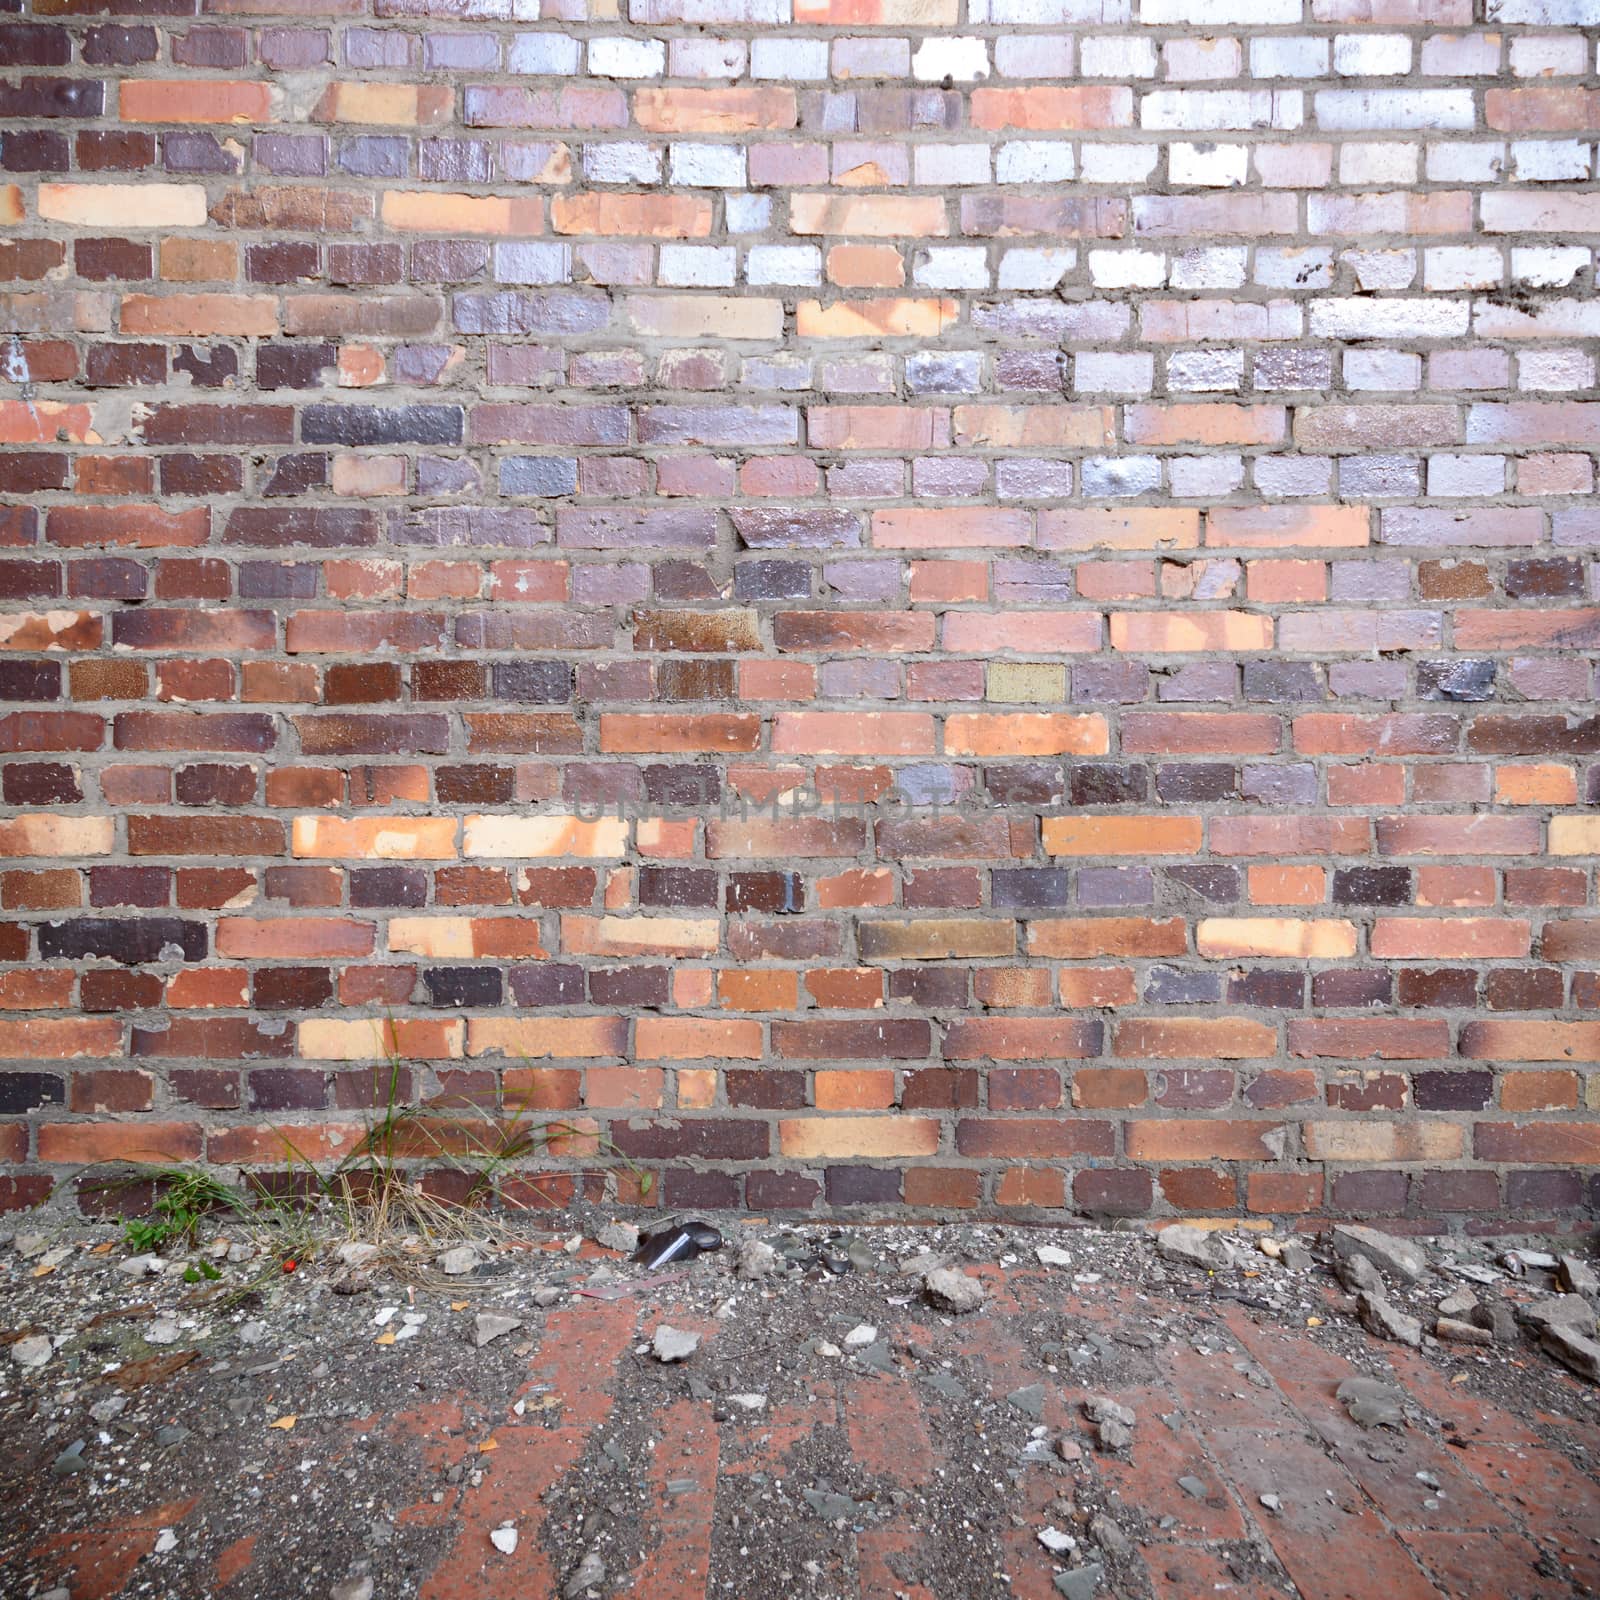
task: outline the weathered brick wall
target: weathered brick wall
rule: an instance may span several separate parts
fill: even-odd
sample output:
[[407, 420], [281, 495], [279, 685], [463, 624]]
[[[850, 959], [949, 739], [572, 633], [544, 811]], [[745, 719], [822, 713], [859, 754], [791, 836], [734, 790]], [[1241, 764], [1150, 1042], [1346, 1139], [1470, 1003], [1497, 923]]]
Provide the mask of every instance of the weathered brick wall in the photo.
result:
[[409, 1101], [534, 1102], [585, 1131], [561, 1156], [578, 1166], [598, 1133], [661, 1178], [664, 1203], [1576, 1216], [1600, 1152], [1600, 952], [1593, 579], [1596, 400], [1596, 0], [1359, 0], [623, 0], [358, 0], [41, 0], [0, 23], [3, 695], [0, 1189], [31, 1204], [80, 1162], [126, 1154], [261, 1165], [347, 1150], [371, 1096], [379, 1021], [393, 1014]]

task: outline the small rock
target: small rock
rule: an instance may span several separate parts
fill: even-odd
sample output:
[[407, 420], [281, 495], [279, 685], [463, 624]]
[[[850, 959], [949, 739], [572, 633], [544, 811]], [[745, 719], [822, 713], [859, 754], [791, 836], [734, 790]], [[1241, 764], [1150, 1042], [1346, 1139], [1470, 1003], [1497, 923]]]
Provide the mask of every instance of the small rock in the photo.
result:
[[1600, 1343], [1577, 1332], [1568, 1326], [1556, 1324], [1544, 1328], [1541, 1344], [1545, 1351], [1582, 1376], [1600, 1384]]
[[954, 1268], [940, 1267], [928, 1273], [924, 1280], [926, 1295], [939, 1308], [958, 1314], [963, 1314], [977, 1310], [986, 1300], [986, 1291], [980, 1281]]
[[739, 1245], [734, 1258], [734, 1272], [740, 1280], [753, 1281], [772, 1275], [780, 1270], [782, 1263], [777, 1251], [768, 1243], [752, 1236], [744, 1238]]
[[730, 1404], [736, 1405], [742, 1410], [753, 1412], [764, 1409], [767, 1397], [763, 1394], [755, 1393], [734, 1393], [726, 1397]]
[[1364, 1256], [1357, 1255], [1341, 1259], [1335, 1263], [1335, 1269], [1341, 1283], [1346, 1290], [1352, 1293], [1369, 1292], [1382, 1295], [1386, 1284], [1379, 1269], [1371, 1260]]
[[614, 1220], [608, 1223], [595, 1234], [596, 1242], [606, 1248], [630, 1255], [639, 1247], [639, 1230], [636, 1224]]
[[53, 1461], [51, 1471], [58, 1476], [66, 1476], [87, 1470], [88, 1464], [82, 1456], [87, 1442], [80, 1438], [64, 1450]]
[[1098, 1441], [1102, 1449], [1108, 1452], [1113, 1452], [1130, 1448], [1134, 1435], [1129, 1427], [1113, 1418], [1108, 1418], [1097, 1425]]
[[547, 1308], [561, 1303], [565, 1298], [565, 1291], [558, 1287], [552, 1286], [544, 1286], [534, 1290], [532, 1297], [535, 1306], [542, 1308]]
[[1073, 1439], [1064, 1434], [1057, 1437], [1055, 1444], [1056, 1454], [1062, 1461], [1075, 1463], [1082, 1460], [1083, 1454], [1081, 1446]]
[[1522, 1321], [1542, 1330], [1558, 1326], [1586, 1337], [1595, 1335], [1597, 1323], [1596, 1313], [1586, 1300], [1575, 1293], [1542, 1297], [1521, 1307], [1519, 1313]]
[[1036, 1255], [1041, 1264], [1048, 1266], [1070, 1266], [1073, 1262], [1073, 1258], [1069, 1252], [1052, 1245], [1045, 1245], [1037, 1248]]
[[866, 1324], [860, 1324], [853, 1328], [844, 1336], [843, 1342], [845, 1349], [855, 1349], [872, 1344], [877, 1338], [878, 1334], [876, 1326]]
[[828, 1341], [818, 1341], [814, 1347], [815, 1353], [819, 1356], [826, 1358], [839, 1358], [842, 1354], [841, 1348]]
[[1493, 1332], [1476, 1324], [1449, 1317], [1439, 1317], [1435, 1325], [1435, 1333], [1438, 1338], [1452, 1342], [1475, 1345], [1492, 1345], [1495, 1341]]
[[1502, 1300], [1486, 1304], [1480, 1302], [1471, 1313], [1471, 1320], [1477, 1325], [1490, 1330], [1496, 1343], [1506, 1343], [1514, 1341], [1518, 1335], [1516, 1317], [1510, 1305]]
[[479, 1312], [475, 1318], [474, 1341], [476, 1347], [481, 1348], [523, 1326], [523, 1320], [509, 1315], [489, 1312]]
[[442, 1273], [449, 1276], [458, 1276], [470, 1273], [478, 1266], [479, 1254], [475, 1245], [463, 1244], [444, 1251], [435, 1258], [435, 1264]]
[[1282, 1502], [1280, 1496], [1274, 1493], [1264, 1493], [1258, 1496], [1259, 1502], [1265, 1509], [1274, 1514], [1278, 1514], [1281, 1510]]
[[1415, 1348], [1420, 1348], [1423, 1330], [1420, 1320], [1396, 1308], [1381, 1294], [1364, 1290], [1358, 1297], [1358, 1311], [1364, 1326], [1371, 1332]]
[[122, 1259], [117, 1264], [118, 1272], [133, 1278], [157, 1275], [165, 1271], [167, 1264], [164, 1258], [153, 1254], [144, 1254]]
[[1089, 1533], [1096, 1543], [1115, 1556], [1124, 1557], [1131, 1553], [1133, 1546], [1128, 1536], [1116, 1522], [1103, 1513], [1098, 1513], [1090, 1518]]
[[1023, 1387], [1013, 1391], [1007, 1395], [1007, 1402], [1014, 1408], [1035, 1419], [1042, 1418], [1045, 1395], [1044, 1385], [1036, 1384]]
[[579, 1565], [563, 1587], [562, 1593], [565, 1600], [575, 1600], [587, 1590], [604, 1583], [606, 1572], [604, 1561], [596, 1551], [591, 1550], [585, 1554]]
[[1436, 1308], [1441, 1317], [1452, 1318], [1464, 1317], [1475, 1309], [1479, 1303], [1476, 1294], [1466, 1289], [1460, 1289], [1440, 1300]]
[[1103, 1579], [1104, 1571], [1102, 1564], [1095, 1563], [1055, 1574], [1053, 1580], [1055, 1588], [1064, 1600], [1091, 1600], [1098, 1590]]
[[1350, 1417], [1363, 1427], [1382, 1425], [1400, 1426], [1403, 1421], [1400, 1391], [1373, 1379], [1354, 1375], [1342, 1381], [1336, 1391], [1336, 1398], [1345, 1403]]
[[1230, 1267], [1233, 1263], [1233, 1254], [1227, 1243], [1215, 1231], [1184, 1224], [1175, 1224], [1161, 1229], [1157, 1236], [1157, 1252], [1166, 1259], [1180, 1261], [1209, 1270]]
[[491, 1531], [489, 1537], [493, 1546], [503, 1554], [510, 1555], [516, 1551], [519, 1541], [518, 1529], [513, 1525], [506, 1524]]
[[16, 1253], [24, 1259], [30, 1259], [42, 1255], [49, 1247], [49, 1236], [42, 1232], [29, 1231], [18, 1233], [13, 1240], [13, 1247]]
[[369, 1574], [358, 1574], [347, 1578], [334, 1585], [330, 1592], [330, 1600], [372, 1600], [374, 1589], [373, 1580]]
[[1085, 1413], [1096, 1423], [1112, 1419], [1128, 1428], [1134, 1427], [1136, 1423], [1136, 1415], [1134, 1411], [1106, 1396], [1091, 1396], [1084, 1401]]
[[1188, 1495], [1194, 1499], [1203, 1501], [1207, 1499], [1208, 1491], [1206, 1484], [1200, 1479], [1192, 1475], [1179, 1476], [1177, 1482], [1179, 1487]]
[[1284, 1245], [1281, 1258], [1285, 1266], [1292, 1271], [1301, 1272], [1309, 1270], [1313, 1264], [1313, 1257], [1308, 1248], [1296, 1241]]
[[1048, 1526], [1037, 1534], [1038, 1542], [1055, 1555], [1076, 1549], [1077, 1541], [1072, 1535], [1062, 1532], [1053, 1526]]
[[27, 1369], [41, 1367], [49, 1361], [54, 1350], [49, 1338], [41, 1335], [31, 1335], [16, 1341], [10, 1347], [11, 1359], [20, 1367]]
[[676, 1329], [666, 1324], [661, 1324], [655, 1331], [652, 1344], [652, 1351], [657, 1360], [665, 1364], [685, 1361], [694, 1353], [700, 1342], [701, 1334]]
[[177, 1323], [169, 1318], [158, 1318], [145, 1329], [143, 1336], [147, 1343], [162, 1346], [176, 1344], [181, 1336], [181, 1331]]
[[1573, 1293], [1593, 1297], [1600, 1296], [1600, 1277], [1592, 1267], [1575, 1255], [1565, 1254], [1558, 1259], [1558, 1278], [1564, 1288]]
[[1413, 1282], [1421, 1278], [1427, 1267], [1427, 1256], [1418, 1246], [1375, 1229], [1354, 1225], [1335, 1225], [1330, 1239], [1335, 1253], [1345, 1259], [1355, 1256], [1363, 1256], [1384, 1271], [1407, 1282]]
[[336, 1254], [341, 1263], [352, 1268], [361, 1268], [371, 1263], [379, 1254], [378, 1246], [368, 1242], [351, 1240], [338, 1245]]
[[158, 1554], [165, 1554], [176, 1548], [178, 1544], [177, 1535], [169, 1528], [163, 1528], [159, 1533], [152, 1552]]

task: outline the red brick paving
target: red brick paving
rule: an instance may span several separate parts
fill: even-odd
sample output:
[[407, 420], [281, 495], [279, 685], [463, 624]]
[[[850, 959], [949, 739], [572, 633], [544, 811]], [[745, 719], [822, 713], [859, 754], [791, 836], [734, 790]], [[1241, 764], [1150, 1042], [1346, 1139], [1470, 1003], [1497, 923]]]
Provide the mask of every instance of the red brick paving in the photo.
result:
[[[878, 1324], [894, 1350], [966, 1356], [995, 1400], [1028, 1383], [1046, 1384], [1045, 1422], [1080, 1439], [1081, 1464], [1025, 1469], [1006, 1508], [1016, 1515], [952, 1527], [918, 1491], [965, 1471], [961, 1429], [988, 1428], [989, 1461], [1008, 1460], [1030, 1423], [1005, 1405], [976, 1422], [940, 1405], [908, 1366], [889, 1376], [817, 1373], [807, 1399], [719, 1422], [717, 1406], [663, 1382], [652, 1414], [641, 1559], [631, 1572], [610, 1574], [609, 1588], [654, 1600], [747, 1595], [721, 1535], [751, 1507], [762, 1485], [787, 1479], [791, 1505], [810, 1482], [796, 1456], [819, 1429], [840, 1434], [858, 1477], [879, 1484], [876, 1510], [906, 1491], [895, 1512], [838, 1541], [813, 1523], [820, 1579], [792, 1592], [864, 1600], [960, 1600], [979, 1593], [1052, 1600], [1054, 1565], [1034, 1536], [1061, 1515], [1057, 1495], [1110, 1504], [1140, 1530], [1137, 1556], [1101, 1593], [1178, 1600], [1214, 1595], [1243, 1600], [1557, 1600], [1600, 1587], [1600, 1484], [1520, 1416], [1479, 1393], [1482, 1365], [1370, 1345], [1439, 1429], [1361, 1430], [1332, 1394], [1355, 1366], [1305, 1333], [1257, 1323], [1236, 1303], [1200, 1305], [1238, 1344], [1203, 1354], [1190, 1337], [1156, 1348], [1154, 1381], [1115, 1389], [1140, 1415], [1131, 1452], [1119, 1458], [1098, 1453], [1081, 1412], [1085, 1389], [1040, 1352], [1040, 1330], [1060, 1308], [1060, 1280], [1016, 1272], [980, 1314], [931, 1330], [925, 1312], [886, 1308]], [[662, 1317], [647, 1302], [586, 1303], [551, 1313], [530, 1357], [526, 1415], [486, 1416], [469, 1390], [355, 1424], [380, 1438], [420, 1437], [419, 1477], [406, 1524], [433, 1527], [440, 1542], [414, 1593], [422, 1600], [543, 1600], [557, 1594], [582, 1552], [572, 1509], [549, 1511], [545, 1498], [615, 1420], [633, 1348]], [[54, 1556], [75, 1600], [149, 1593], [135, 1566], [156, 1528], [207, 1514], [202, 1502], [164, 1504], [43, 1541], [32, 1554]], [[1113, 1328], [1196, 1311], [1103, 1284], [1092, 1299], [1073, 1296], [1072, 1318]], [[275, 1537], [267, 1525], [220, 1552], [210, 1595], [256, 1597], [251, 1570]], [[1590, 1447], [1600, 1429], [1557, 1412], [1583, 1409], [1583, 1390], [1550, 1371], [1548, 1429]], [[979, 1565], [945, 1588], [927, 1561], [941, 1539], [970, 1550]], [[440, 1470], [477, 1452], [483, 1479], [433, 1500]], [[507, 1519], [517, 1522], [521, 1542], [511, 1556], [493, 1550], [486, 1532]], [[727, 1325], [674, 1315], [675, 1325], [699, 1325], [710, 1353]], [[1198, 1498], [1177, 1485], [1188, 1474], [1206, 1486]], [[974, 1587], [972, 1571], [993, 1572], [991, 1588]], [[1278, 1514], [1262, 1508], [1263, 1493], [1281, 1498]], [[536, 1406], [553, 1395], [554, 1422]], [[1495, 1360], [1538, 1360], [1530, 1350]], [[402, 1592], [379, 1583], [379, 1600]]]

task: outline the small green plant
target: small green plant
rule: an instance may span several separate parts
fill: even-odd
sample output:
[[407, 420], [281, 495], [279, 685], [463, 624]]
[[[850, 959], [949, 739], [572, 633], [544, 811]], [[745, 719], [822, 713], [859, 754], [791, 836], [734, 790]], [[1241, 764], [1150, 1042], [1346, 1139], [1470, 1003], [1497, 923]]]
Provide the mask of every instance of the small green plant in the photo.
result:
[[158, 1251], [173, 1243], [192, 1244], [200, 1221], [207, 1213], [219, 1210], [248, 1214], [250, 1208], [246, 1198], [204, 1169], [181, 1167], [140, 1167], [111, 1187], [120, 1187], [142, 1182], [152, 1183], [157, 1189], [149, 1217], [125, 1221], [124, 1241], [131, 1249], [141, 1252]]

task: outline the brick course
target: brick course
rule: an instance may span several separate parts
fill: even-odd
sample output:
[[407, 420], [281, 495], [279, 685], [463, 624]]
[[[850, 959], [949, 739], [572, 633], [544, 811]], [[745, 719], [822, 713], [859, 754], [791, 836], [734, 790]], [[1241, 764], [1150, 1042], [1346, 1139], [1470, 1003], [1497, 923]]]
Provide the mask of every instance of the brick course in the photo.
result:
[[546, 1110], [571, 1122], [554, 1164], [591, 1166], [604, 1140], [660, 1176], [665, 1205], [1279, 1213], [1563, 1219], [1600, 1200], [1600, 820], [1595, 479], [1600, 11], [1592, 1], [1356, 0], [344, 0], [32, 0], [0, 21], [0, 751], [0, 1205], [35, 1204], [78, 1163], [122, 1156], [257, 1165], [348, 1150], [385, 1043], [408, 1058], [407, 1099]]

